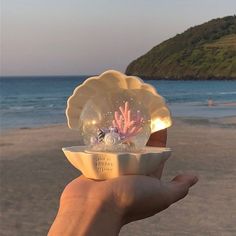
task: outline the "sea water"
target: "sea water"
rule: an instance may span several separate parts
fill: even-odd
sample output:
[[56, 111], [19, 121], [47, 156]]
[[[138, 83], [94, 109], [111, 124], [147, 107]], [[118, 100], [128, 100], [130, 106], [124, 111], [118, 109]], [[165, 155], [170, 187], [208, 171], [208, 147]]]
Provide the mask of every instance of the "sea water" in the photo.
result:
[[[61, 76], [57, 77], [0, 77], [0, 123], [1, 129], [24, 127], [30, 127], [62, 123], [66, 122], [65, 112], [67, 99], [72, 93], [75, 87], [82, 83], [88, 76]], [[199, 117], [210, 118], [232, 116], [236, 116], [236, 106], [232, 103], [236, 103], [236, 81], [175, 81], [153, 80], [148, 80], [145, 82], [152, 84], [165, 99], [174, 117]], [[209, 98], [213, 101], [214, 106], [210, 107], [207, 106]]]

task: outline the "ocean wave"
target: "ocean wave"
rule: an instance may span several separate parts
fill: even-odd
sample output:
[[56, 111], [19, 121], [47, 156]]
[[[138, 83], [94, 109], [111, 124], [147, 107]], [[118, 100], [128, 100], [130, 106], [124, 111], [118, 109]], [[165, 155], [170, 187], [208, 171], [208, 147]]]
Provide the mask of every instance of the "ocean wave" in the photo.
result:
[[[3, 84], [0, 99], [0, 112], [3, 120], [2, 127], [9, 123], [13, 126], [19, 124], [22, 126], [28, 126], [31, 124], [41, 124], [50, 122], [63, 121], [66, 119], [65, 112], [67, 99], [71, 94], [76, 86], [77, 86], [84, 81], [77, 78], [69, 78], [64, 78], [56, 81], [54, 78], [40, 79], [34, 78], [20, 79], [6, 79]], [[212, 117], [219, 116], [223, 116], [231, 114], [235, 114], [235, 107], [233, 106], [218, 105], [223, 103], [228, 104], [236, 101], [236, 82], [222, 81], [196, 81], [192, 82], [184, 81], [150, 81], [149, 82], [156, 87], [158, 91], [165, 99], [168, 104], [169, 104], [173, 114], [176, 115], [187, 116], [201, 114], [199, 115]], [[210, 109], [207, 106], [207, 101], [210, 97], [217, 106]]]
[[3, 112], [8, 112], [17, 111], [15, 112], [19, 111], [23, 111], [32, 110], [36, 108], [35, 106], [11, 106], [7, 107], [1, 107], [0, 111]]
[[2, 113], [11, 112], [18, 112], [16, 113], [23, 112], [32, 111], [37, 110], [37, 111], [41, 110], [47, 111], [51, 111], [51, 107], [52, 108], [56, 110], [63, 110], [65, 109], [64, 106], [60, 105], [52, 104], [36, 104], [38, 105], [24, 106], [21, 105], [17, 106], [7, 106], [5, 105], [1, 106], [0, 111]]
[[236, 94], [236, 91], [231, 91], [233, 92], [219, 92], [219, 94], [224, 95], [231, 95]]

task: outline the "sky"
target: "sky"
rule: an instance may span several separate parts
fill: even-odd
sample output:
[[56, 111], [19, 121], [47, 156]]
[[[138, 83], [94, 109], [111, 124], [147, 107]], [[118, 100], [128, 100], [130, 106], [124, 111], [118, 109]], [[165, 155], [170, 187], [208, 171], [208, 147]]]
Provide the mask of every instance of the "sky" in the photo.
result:
[[128, 64], [133, 60], [144, 54], [157, 44], [184, 31], [188, 28], [205, 22], [215, 18], [236, 14], [236, 0], [231, 0], [1, 0], [1, 29], [0, 44], [1, 48], [0, 75], [4, 76], [41, 75], [84, 75], [99, 74], [108, 69], [115, 69], [124, 72]]

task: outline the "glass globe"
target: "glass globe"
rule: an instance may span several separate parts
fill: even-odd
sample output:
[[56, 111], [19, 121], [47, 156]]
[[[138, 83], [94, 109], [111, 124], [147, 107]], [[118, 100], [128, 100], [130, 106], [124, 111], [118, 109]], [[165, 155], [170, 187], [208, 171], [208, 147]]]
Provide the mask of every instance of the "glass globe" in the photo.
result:
[[83, 138], [85, 144], [89, 146], [92, 150], [107, 151], [133, 151], [142, 149], [146, 144], [151, 134], [151, 120], [149, 112], [145, 105], [149, 101], [140, 101], [134, 89], [132, 90], [119, 89], [119, 92], [115, 91], [108, 91], [104, 94], [99, 92], [89, 99], [83, 107], [80, 117], [80, 122], [81, 126], [80, 128]]

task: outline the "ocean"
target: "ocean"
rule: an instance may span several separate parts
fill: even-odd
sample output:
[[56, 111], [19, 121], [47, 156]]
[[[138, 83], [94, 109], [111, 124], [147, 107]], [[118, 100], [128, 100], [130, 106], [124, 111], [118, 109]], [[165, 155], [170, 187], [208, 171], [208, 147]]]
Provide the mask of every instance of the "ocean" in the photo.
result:
[[[82, 83], [88, 76], [60, 76], [56, 77], [0, 77], [0, 100], [1, 104], [0, 109], [0, 123], [1, 129], [18, 128], [25, 128], [46, 125], [62, 123], [66, 122], [65, 112], [67, 99], [72, 93], [75, 87]], [[165, 99], [172, 113], [173, 117], [190, 117], [213, 118], [232, 116], [236, 116], [236, 81], [180, 81], [148, 80], [145, 82], [152, 84]], [[208, 99], [212, 99], [215, 105], [211, 107], [206, 106]]]

